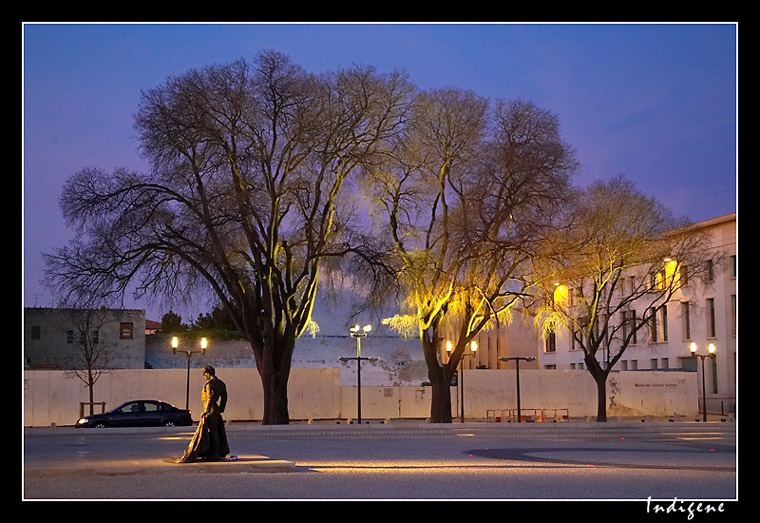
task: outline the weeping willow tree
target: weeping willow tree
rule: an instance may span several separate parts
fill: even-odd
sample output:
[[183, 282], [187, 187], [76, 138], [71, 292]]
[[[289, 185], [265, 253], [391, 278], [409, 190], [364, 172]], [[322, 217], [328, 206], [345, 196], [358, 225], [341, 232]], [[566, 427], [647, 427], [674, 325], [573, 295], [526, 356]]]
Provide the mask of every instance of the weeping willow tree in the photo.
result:
[[[533, 259], [549, 230], [553, 230], [575, 164], [573, 152], [560, 141], [556, 117], [525, 102], [500, 102], [493, 106], [473, 93], [452, 89], [424, 92], [417, 98], [408, 132], [388, 160], [373, 169], [373, 194], [385, 220], [379, 220], [384, 226], [404, 296], [402, 313], [384, 321], [399, 332], [420, 338], [432, 391], [431, 422], [444, 423], [452, 421], [449, 385], [469, 343], [484, 329], [509, 320], [512, 308], [529, 293], [534, 283]], [[445, 322], [458, 325], [459, 335], [448, 358], [443, 362], [442, 332]]]
[[85, 168], [67, 182], [61, 200], [64, 216], [78, 232], [72, 243], [47, 256], [49, 283], [58, 294], [95, 296], [102, 301], [135, 288], [138, 296], [162, 296], [174, 301], [209, 289], [251, 346], [264, 390], [263, 423], [288, 424], [287, 386], [295, 342], [309, 328], [320, 275], [330, 259], [362, 253], [360, 237], [354, 233], [351, 190], [360, 167], [382, 151], [404, 122], [411, 89], [403, 74], [382, 75], [367, 66], [317, 76], [308, 73], [280, 53], [265, 51], [250, 65], [244, 61], [193, 70], [143, 94], [135, 120], [141, 146], [152, 167], [148, 174]]
[[606, 380], [614, 366], [632, 344], [655, 343], [667, 338], [667, 307], [681, 292], [705, 279], [710, 266], [709, 260], [721, 255], [710, 248], [707, 236], [673, 217], [669, 210], [656, 200], [639, 193], [632, 183], [621, 175], [607, 181], [597, 182], [581, 193], [573, 212], [572, 226], [554, 239], [554, 251], [564, 255], [551, 258], [551, 265], [542, 269], [549, 276], [543, 289], [543, 301], [537, 310], [536, 321], [547, 336], [559, 336], [565, 332], [575, 347], [583, 351], [585, 366], [597, 385], [597, 421], [607, 421]]

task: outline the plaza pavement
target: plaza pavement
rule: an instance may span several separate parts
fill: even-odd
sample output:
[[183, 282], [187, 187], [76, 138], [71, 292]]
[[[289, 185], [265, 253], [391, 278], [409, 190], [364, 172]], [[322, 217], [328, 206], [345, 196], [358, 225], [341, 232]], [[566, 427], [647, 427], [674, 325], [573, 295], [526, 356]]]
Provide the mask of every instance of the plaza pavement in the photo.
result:
[[[602, 423], [584, 420], [571, 420], [567, 422], [513, 423], [476, 421], [462, 423], [457, 420], [449, 424], [435, 424], [420, 420], [365, 420], [361, 425], [345, 420], [293, 421], [288, 425], [265, 426], [258, 423], [226, 422], [228, 436], [233, 439], [236, 434], [280, 438], [296, 437], [367, 438], [390, 436], [413, 436], [417, 437], [454, 435], [464, 433], [495, 436], [506, 439], [533, 440], [561, 439], [566, 440], [594, 440], [623, 437], [630, 440], [656, 440], [661, 433], [677, 430], [687, 431], [691, 434], [718, 434], [723, 438], [736, 440], [736, 421], [725, 416], [711, 416], [706, 423], [698, 419], [650, 418], [612, 420]], [[109, 475], [113, 476], [148, 473], [250, 473], [295, 471], [298, 463], [257, 455], [237, 455], [232, 459], [216, 462], [176, 463], [166, 458], [111, 460], [105, 462], [69, 464], [57, 466], [32, 461], [24, 464], [24, 475], [48, 476], [76, 474]], [[174, 430], [165, 428], [142, 428], [76, 429], [72, 427], [25, 428], [25, 434], [64, 433], [78, 434], [82, 431], [105, 430], [110, 434], [137, 430], [163, 432]]]

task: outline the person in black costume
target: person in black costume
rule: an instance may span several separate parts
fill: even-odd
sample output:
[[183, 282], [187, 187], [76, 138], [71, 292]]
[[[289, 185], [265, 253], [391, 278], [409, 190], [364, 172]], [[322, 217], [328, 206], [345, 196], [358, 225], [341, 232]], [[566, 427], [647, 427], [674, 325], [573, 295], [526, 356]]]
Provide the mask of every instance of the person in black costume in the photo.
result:
[[202, 414], [196, 431], [190, 443], [182, 456], [175, 461], [183, 463], [198, 461], [222, 461], [229, 452], [229, 448], [222, 414], [225, 409], [227, 401], [227, 394], [226, 385], [220, 379], [215, 376], [215, 369], [211, 366], [206, 366], [203, 371], [204, 376], [207, 380], [202, 391], [202, 398], [204, 405], [204, 410]]

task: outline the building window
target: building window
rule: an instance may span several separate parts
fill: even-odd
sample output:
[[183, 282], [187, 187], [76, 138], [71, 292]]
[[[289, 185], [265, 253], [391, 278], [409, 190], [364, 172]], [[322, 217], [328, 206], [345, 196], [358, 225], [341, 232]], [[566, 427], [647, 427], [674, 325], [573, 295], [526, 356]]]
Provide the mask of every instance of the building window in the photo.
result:
[[690, 302], [681, 302], [681, 314], [682, 322], [683, 340], [691, 340], [690, 323]]
[[133, 322], [121, 322], [120, 324], [119, 339], [126, 339], [130, 340], [133, 339]]
[[662, 305], [659, 310], [660, 318], [659, 326], [660, 324], [660, 337], [661, 341], [666, 342], [668, 341], [668, 332], [667, 309], [667, 305]]
[[714, 298], [709, 298], [706, 302], [707, 314], [708, 312], [707, 337], [709, 338], [713, 338], [716, 336], [715, 313], [715, 302]]
[[655, 273], [650, 273], [647, 278], [647, 291], [650, 292], [656, 290], [657, 286], [657, 274]]
[[627, 341], [630, 335], [630, 344], [637, 344], [636, 317], [636, 312], [633, 310], [629, 310], [627, 311], [623, 311], [622, 314], [623, 339]]
[[667, 310], [667, 306], [663, 305], [659, 307], [649, 309], [649, 339], [651, 343], [664, 342], [668, 342]]
[[67, 342], [68, 344], [72, 344], [74, 339], [74, 331], [72, 330], [68, 330], [67, 333]]
[[708, 260], [707, 263], [707, 274], [706, 276], [707, 282], [713, 282], [714, 280], [714, 267], [713, 260]]
[[545, 335], [545, 352], [556, 352], [556, 336], [553, 330]]
[[31, 329], [31, 339], [36, 340], [42, 339], [41, 338], [41, 330], [40, 326], [32, 326]]
[[681, 266], [679, 270], [679, 277], [681, 282], [681, 286], [688, 286], [689, 282], [689, 274], [688, 267], [685, 265], [681, 265]]

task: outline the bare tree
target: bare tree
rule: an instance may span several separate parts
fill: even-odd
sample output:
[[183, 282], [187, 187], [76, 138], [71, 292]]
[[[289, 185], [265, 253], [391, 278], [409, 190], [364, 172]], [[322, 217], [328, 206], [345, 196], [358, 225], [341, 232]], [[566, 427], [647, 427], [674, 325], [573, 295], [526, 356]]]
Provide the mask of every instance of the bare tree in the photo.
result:
[[102, 336], [102, 328], [109, 320], [110, 311], [103, 309], [85, 309], [64, 308], [61, 320], [61, 327], [71, 339], [74, 349], [73, 360], [70, 372], [83, 382], [88, 391], [89, 401], [89, 415], [94, 414], [94, 385], [102, 375], [108, 371], [108, 345]]
[[[559, 203], [566, 193], [569, 173], [576, 167], [573, 154], [559, 139], [556, 117], [525, 102], [499, 103], [489, 114], [487, 101], [468, 92], [448, 88], [420, 95], [408, 134], [392, 161], [375, 171], [375, 196], [385, 213], [408, 312], [386, 320], [399, 331], [419, 335], [432, 388], [431, 421], [451, 422], [449, 385], [469, 342], [483, 329], [507, 318], [515, 305], [532, 287], [532, 261], [547, 230], [554, 226]], [[441, 329], [445, 321], [459, 323], [459, 336], [447, 362], [441, 360]]]
[[550, 239], [566, 228], [566, 206], [571, 190], [568, 180], [577, 167], [573, 150], [561, 141], [557, 116], [525, 101], [497, 102], [493, 115], [493, 137], [482, 146], [474, 170], [465, 174], [466, 178], [455, 183], [460, 200], [457, 217], [454, 221], [466, 250], [460, 256], [463, 261], [460, 277], [460, 301], [448, 312], [460, 327], [455, 352], [463, 354], [469, 344], [482, 330], [510, 322], [514, 307], [526, 307], [532, 301], [535, 288], [545, 276], [535, 266], [559, 254], [547, 248]]
[[99, 298], [122, 293], [132, 284], [139, 296], [150, 294], [178, 299], [199, 289], [210, 289], [252, 346], [264, 391], [264, 424], [288, 424], [287, 387], [295, 341], [309, 326], [320, 273], [328, 259], [359, 252], [352, 233], [353, 208], [349, 193], [354, 172], [380, 152], [403, 124], [410, 88], [403, 74], [381, 75], [371, 68], [360, 67], [321, 76], [308, 74], [278, 52], [260, 52], [253, 68], [244, 61], [192, 71], [144, 94], [135, 120], [144, 152], [152, 163], [152, 173], [143, 176], [121, 170], [110, 175], [96, 169], [85, 169], [69, 179], [62, 197], [63, 214], [81, 232], [71, 245], [48, 256], [48, 279], [59, 292], [96, 294]]
[[565, 328], [575, 346], [583, 351], [585, 365], [597, 385], [597, 421], [606, 421], [606, 381], [610, 372], [631, 344], [647, 336], [653, 341], [661, 339], [667, 307], [677, 292], [704, 279], [708, 266], [708, 259], [715, 255], [709, 248], [708, 237], [673, 218], [669, 210], [654, 199], [641, 194], [626, 177], [619, 176], [607, 182], [597, 182], [582, 194], [576, 209], [572, 229], [557, 237], [554, 251], [564, 253], [560, 262], [548, 269], [543, 303], [539, 307], [536, 318], [543, 326], [545, 336], [558, 336], [560, 326]]

